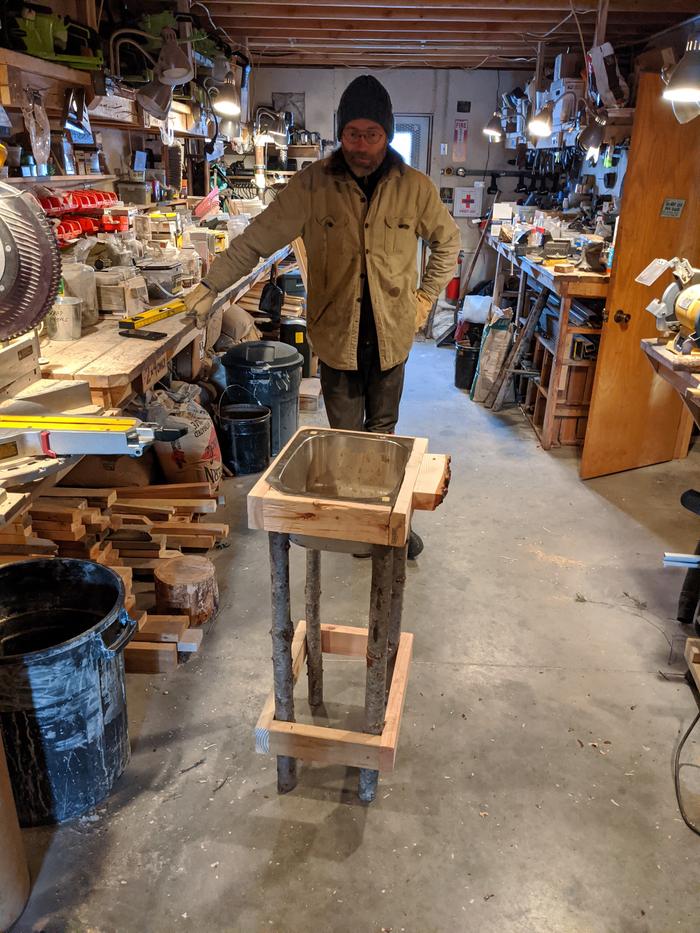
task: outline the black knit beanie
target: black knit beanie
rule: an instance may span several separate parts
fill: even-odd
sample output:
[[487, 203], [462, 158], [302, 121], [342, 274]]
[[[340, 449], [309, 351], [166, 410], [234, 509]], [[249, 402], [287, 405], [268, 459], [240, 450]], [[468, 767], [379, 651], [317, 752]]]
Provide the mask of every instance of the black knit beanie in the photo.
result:
[[377, 79], [370, 75], [362, 75], [352, 81], [342, 94], [337, 113], [337, 133], [340, 140], [344, 127], [350, 122], [357, 119], [371, 120], [379, 124], [385, 131], [390, 141], [394, 134], [394, 121], [391, 100], [388, 93], [384, 87]]

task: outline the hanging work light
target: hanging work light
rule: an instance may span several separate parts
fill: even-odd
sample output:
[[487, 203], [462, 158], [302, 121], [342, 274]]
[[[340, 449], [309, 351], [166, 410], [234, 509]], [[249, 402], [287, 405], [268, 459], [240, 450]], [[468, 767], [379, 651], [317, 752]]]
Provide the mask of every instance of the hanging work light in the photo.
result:
[[553, 103], [550, 101], [537, 113], [531, 119], [528, 124], [528, 128], [531, 134], [537, 137], [546, 137], [552, 134], [552, 121]]
[[590, 160], [595, 164], [599, 156], [601, 148], [603, 144], [605, 135], [605, 127], [607, 123], [607, 112], [604, 110], [597, 111], [589, 110], [589, 116], [585, 126], [582, 129], [577, 140], [578, 146], [585, 155], [586, 159]]
[[156, 76], [136, 93], [136, 100], [143, 109], [156, 119], [162, 121], [166, 119], [171, 108], [173, 96], [173, 87], [160, 81], [156, 70]]
[[289, 130], [284, 113], [272, 111], [263, 107], [259, 107], [256, 112], [254, 132], [256, 144], [261, 143], [274, 143], [277, 147], [286, 149], [289, 143]]
[[483, 133], [493, 142], [500, 142], [502, 138], [502, 130], [499, 112], [494, 110], [493, 116], [483, 128]]
[[163, 44], [158, 59], [158, 80], [162, 83], [172, 87], [192, 81], [194, 74], [192, 63], [178, 43], [175, 31], [171, 28], [162, 29]]
[[667, 100], [674, 102], [692, 103], [700, 101], [700, 33], [688, 39], [684, 55], [672, 70], [667, 86], [663, 91], [662, 96]]
[[225, 82], [219, 89], [212, 89], [212, 105], [214, 110], [219, 114], [226, 117], [235, 117], [240, 115], [241, 111], [240, 96], [237, 88], [230, 74]]

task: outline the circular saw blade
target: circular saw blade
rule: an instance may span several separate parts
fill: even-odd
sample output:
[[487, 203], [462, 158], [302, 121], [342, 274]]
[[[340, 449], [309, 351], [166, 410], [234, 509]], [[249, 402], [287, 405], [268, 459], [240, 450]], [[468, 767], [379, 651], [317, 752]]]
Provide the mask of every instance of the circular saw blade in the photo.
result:
[[61, 259], [54, 232], [37, 201], [30, 192], [20, 192], [8, 185], [0, 183], [0, 248], [2, 255], [0, 262], [0, 341], [21, 335], [36, 326], [50, 310], [57, 295], [61, 271]]

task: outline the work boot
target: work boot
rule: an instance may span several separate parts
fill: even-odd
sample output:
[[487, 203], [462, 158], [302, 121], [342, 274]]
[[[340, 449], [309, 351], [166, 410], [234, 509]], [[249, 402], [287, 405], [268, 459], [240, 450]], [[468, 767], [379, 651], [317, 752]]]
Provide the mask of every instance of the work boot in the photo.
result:
[[424, 548], [424, 543], [420, 536], [411, 529], [410, 531], [408, 543], [407, 559], [414, 560], [421, 554]]

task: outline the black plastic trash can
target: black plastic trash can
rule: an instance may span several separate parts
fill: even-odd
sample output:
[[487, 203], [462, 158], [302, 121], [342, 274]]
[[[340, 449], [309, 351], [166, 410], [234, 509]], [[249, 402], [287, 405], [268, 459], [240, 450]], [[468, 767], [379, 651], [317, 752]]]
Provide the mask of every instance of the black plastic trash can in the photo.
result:
[[303, 356], [285, 343], [275, 341], [248, 341], [234, 347], [223, 356], [222, 361], [226, 371], [228, 392], [226, 398], [229, 403], [253, 403], [268, 407], [271, 411], [271, 455], [275, 456], [297, 430], [298, 422], [299, 391], [302, 375]]
[[457, 343], [455, 361], [455, 387], [469, 391], [471, 389], [475, 375], [480, 351], [480, 347], [472, 347], [468, 341], [461, 341]]
[[302, 373], [302, 378], [309, 378], [311, 367], [311, 351], [307, 335], [307, 322], [303, 319], [286, 319], [282, 318], [280, 325], [280, 340], [296, 349], [302, 356], [303, 360]]
[[129, 750], [123, 650], [137, 628], [124, 609], [124, 588], [122, 580], [111, 568], [86, 560], [55, 558], [21, 562], [0, 567], [0, 727], [5, 743], [9, 773], [21, 825], [28, 826], [59, 822], [79, 816], [106, 797], [129, 761]]

